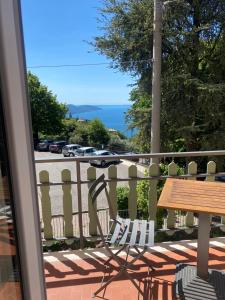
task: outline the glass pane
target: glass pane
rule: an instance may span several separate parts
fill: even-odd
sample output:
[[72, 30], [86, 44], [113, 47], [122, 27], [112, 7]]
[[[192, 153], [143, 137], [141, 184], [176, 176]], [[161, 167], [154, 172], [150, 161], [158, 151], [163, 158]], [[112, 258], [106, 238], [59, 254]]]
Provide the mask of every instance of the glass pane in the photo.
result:
[[13, 199], [10, 192], [10, 184], [9, 167], [7, 157], [7, 153], [5, 135], [2, 106], [1, 97], [0, 93], [0, 299], [9, 299], [18, 300], [22, 299], [21, 287], [20, 280], [19, 263], [17, 245], [17, 238], [16, 234], [14, 213], [13, 204]]

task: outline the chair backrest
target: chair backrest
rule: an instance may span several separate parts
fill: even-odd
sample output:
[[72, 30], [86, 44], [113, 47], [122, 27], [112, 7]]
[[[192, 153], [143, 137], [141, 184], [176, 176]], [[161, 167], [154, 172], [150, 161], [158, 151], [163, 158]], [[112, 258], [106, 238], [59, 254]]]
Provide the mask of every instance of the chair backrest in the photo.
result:
[[[105, 176], [103, 173], [102, 175], [93, 182], [89, 189], [89, 194], [92, 204], [93, 205], [94, 205], [96, 201], [98, 196], [106, 187]], [[98, 184], [99, 186], [97, 190], [97, 188]]]
[[91, 203], [90, 207], [92, 207], [94, 215], [93, 213], [93, 215], [95, 219], [99, 233], [103, 241], [104, 239], [104, 237], [100, 222], [97, 212], [94, 205], [95, 204], [100, 193], [104, 190], [105, 192], [106, 198], [108, 203], [110, 214], [115, 219], [116, 217], [113, 210], [110, 200], [109, 194], [107, 188], [107, 184], [105, 180], [105, 175], [103, 174], [95, 180], [92, 184], [89, 189], [89, 200]]

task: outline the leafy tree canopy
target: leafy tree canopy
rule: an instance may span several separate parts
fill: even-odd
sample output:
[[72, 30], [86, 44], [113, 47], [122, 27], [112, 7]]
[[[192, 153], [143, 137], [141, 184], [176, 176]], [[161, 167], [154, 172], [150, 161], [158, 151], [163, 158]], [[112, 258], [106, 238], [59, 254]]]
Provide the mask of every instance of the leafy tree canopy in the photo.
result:
[[94, 119], [90, 122], [89, 127], [89, 144], [94, 145], [92, 146], [100, 147], [103, 145], [104, 148], [108, 143], [110, 139], [110, 136], [103, 123], [98, 119]]
[[[173, 150], [175, 141], [183, 141], [182, 149], [191, 150], [199, 150], [224, 148], [225, 138], [225, 53], [224, 49], [225, 43], [225, 0], [178, 0], [169, 2], [166, 6], [163, 13], [162, 72], [162, 84], [161, 137], [162, 151]], [[133, 75], [136, 80], [136, 85], [131, 94], [132, 107], [128, 114], [129, 125], [140, 129], [136, 138], [141, 151], [150, 151], [150, 145], [151, 98], [152, 63], [153, 19], [153, 0], [104, 0], [99, 19], [103, 34], [95, 38], [93, 42], [95, 49], [112, 60], [112, 66], [123, 72], [128, 72]]]
[[28, 89], [30, 98], [33, 130], [34, 136], [38, 139], [38, 133], [49, 135], [59, 134], [64, 128], [63, 124], [63, 120], [67, 111], [66, 105], [58, 102], [56, 96], [52, 94], [52, 92], [48, 90], [48, 88], [41, 83], [37, 76], [28, 71]]
[[77, 122], [77, 125], [74, 131], [71, 133], [69, 141], [72, 143], [79, 144], [83, 146], [89, 146], [89, 123], [84, 123]]
[[79, 125], [76, 119], [72, 118], [68, 118], [63, 120], [63, 126], [62, 135], [63, 135], [65, 139], [70, 140], [68, 139], [72, 136]]

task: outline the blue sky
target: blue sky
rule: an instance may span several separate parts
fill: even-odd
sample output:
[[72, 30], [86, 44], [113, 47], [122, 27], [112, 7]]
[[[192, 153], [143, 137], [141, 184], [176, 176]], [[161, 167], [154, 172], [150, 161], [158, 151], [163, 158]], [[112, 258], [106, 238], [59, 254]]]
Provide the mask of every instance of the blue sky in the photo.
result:
[[[27, 66], [71, 64], [96, 63], [109, 62], [105, 57], [94, 52], [92, 47], [83, 41], [91, 41], [93, 37], [99, 34], [98, 24], [96, 18], [98, 14], [97, 9], [101, 4], [101, 0], [68, 0], [64, 1], [54, 0], [21, 0], [26, 54]], [[127, 104], [131, 88], [128, 85], [133, 82], [130, 76], [111, 69], [105, 65], [99, 66], [88, 66], [82, 67], [29, 69], [40, 78], [41, 82], [49, 87], [57, 96], [59, 101], [78, 105], [85, 104]]]

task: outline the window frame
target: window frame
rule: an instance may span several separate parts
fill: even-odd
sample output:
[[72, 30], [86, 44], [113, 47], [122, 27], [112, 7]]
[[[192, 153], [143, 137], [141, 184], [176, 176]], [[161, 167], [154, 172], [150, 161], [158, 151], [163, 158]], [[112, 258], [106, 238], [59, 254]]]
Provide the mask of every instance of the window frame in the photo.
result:
[[8, 151], [9, 164], [11, 176], [10, 176], [12, 192], [15, 210], [15, 220], [17, 229], [19, 254], [21, 265], [21, 280], [24, 299], [35, 300], [46, 300], [46, 295], [41, 240], [40, 225], [34, 160], [33, 141], [32, 134], [30, 108], [27, 93], [26, 73], [24, 49], [20, 4], [20, 0], [0, 0], [0, 75], [2, 92], [3, 112], [5, 121], [6, 140]]

